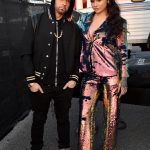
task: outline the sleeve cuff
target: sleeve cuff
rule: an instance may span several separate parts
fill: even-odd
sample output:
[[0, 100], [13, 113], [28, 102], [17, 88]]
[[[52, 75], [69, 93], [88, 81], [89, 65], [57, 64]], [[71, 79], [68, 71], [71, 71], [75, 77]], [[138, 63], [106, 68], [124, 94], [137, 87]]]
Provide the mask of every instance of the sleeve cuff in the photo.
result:
[[79, 76], [75, 75], [70, 75], [69, 79], [72, 80], [76, 81], [77, 83], [79, 80]]
[[26, 80], [28, 84], [31, 83], [36, 82], [36, 79], [35, 75], [30, 76], [26, 77]]

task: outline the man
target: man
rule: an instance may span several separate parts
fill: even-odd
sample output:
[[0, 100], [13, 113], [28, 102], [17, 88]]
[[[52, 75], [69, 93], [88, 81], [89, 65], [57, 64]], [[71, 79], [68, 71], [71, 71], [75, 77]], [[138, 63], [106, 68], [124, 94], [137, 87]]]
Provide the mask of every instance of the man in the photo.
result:
[[81, 45], [80, 40], [80, 35], [78, 26], [71, 21], [68, 21], [71, 16], [73, 10], [74, 4], [74, 0], [52, 0], [50, 7], [47, 11], [40, 15], [39, 21], [36, 26], [35, 33], [32, 27], [32, 23], [31, 19], [28, 20], [27, 27], [24, 37], [23, 44], [24, 45], [23, 50], [22, 58], [24, 66], [25, 74], [29, 89], [30, 89], [32, 98], [33, 121], [31, 131], [31, 150], [41, 150], [43, 146], [43, 139], [44, 125], [46, 121], [49, 107], [51, 99], [55, 100], [54, 101], [54, 108], [56, 116], [57, 123], [58, 139], [58, 146], [60, 150], [70, 150], [70, 132], [69, 113], [69, 109], [71, 105], [71, 101], [74, 88], [79, 77], [79, 62]]

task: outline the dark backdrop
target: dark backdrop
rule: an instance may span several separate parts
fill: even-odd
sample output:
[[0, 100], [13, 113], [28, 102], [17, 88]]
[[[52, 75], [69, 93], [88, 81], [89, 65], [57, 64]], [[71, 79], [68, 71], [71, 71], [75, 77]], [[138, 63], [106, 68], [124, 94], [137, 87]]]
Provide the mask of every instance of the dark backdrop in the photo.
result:
[[23, 36], [23, 34], [25, 27], [25, 21], [29, 15], [32, 15], [39, 12], [43, 11], [45, 9], [41, 6], [37, 6], [29, 5], [26, 1], [16, 0], [0, 0], [0, 138], [1, 138], [13, 127], [16, 122], [25, 116], [29, 112], [30, 108], [30, 100], [27, 87], [24, 79], [24, 75], [23, 71], [22, 64], [20, 57], [21, 47], [24, 45], [21, 45], [21, 41]]

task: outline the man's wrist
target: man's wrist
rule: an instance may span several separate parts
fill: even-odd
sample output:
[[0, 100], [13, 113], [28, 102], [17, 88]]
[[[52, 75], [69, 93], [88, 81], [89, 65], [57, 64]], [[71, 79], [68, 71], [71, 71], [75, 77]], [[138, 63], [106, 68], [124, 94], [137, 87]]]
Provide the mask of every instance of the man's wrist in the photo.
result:
[[77, 83], [79, 79], [80, 78], [76, 75], [70, 75], [69, 80], [75, 81]]

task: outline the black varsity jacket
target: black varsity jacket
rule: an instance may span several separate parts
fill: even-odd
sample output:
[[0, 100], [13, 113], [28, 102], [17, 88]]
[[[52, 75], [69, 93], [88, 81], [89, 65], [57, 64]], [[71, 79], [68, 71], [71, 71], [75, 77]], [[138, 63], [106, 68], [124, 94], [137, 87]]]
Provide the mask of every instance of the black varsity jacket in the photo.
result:
[[[56, 23], [56, 22], [52, 17], [50, 13], [50, 11], [42, 13], [37, 24], [35, 32], [34, 30], [31, 18], [28, 18], [27, 22], [27, 26], [25, 32], [24, 31], [23, 45], [21, 53], [22, 60], [23, 60], [25, 76], [28, 83], [35, 82], [37, 80], [42, 82], [45, 76], [46, 69], [49, 65], [50, 56], [50, 52], [52, 51], [53, 35], [55, 31]], [[73, 80], [78, 81], [79, 77], [79, 64], [80, 60], [81, 42], [80, 31], [78, 27], [73, 21], [69, 21], [65, 19], [63, 21], [63, 31], [64, 51], [65, 66], [67, 77], [68, 75], [68, 80]], [[43, 34], [48, 36], [42, 36]]]

